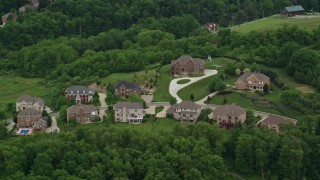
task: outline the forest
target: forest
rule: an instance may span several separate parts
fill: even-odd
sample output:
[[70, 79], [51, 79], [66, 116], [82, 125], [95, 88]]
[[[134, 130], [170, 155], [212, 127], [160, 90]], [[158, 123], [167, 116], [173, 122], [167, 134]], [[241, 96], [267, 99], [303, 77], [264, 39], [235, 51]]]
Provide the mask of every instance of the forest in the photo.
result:
[[[250, 65], [252, 70], [260, 71], [268, 75], [277, 88], [281, 89], [281, 110], [290, 112], [288, 108], [298, 112], [301, 118], [296, 126], [283, 126], [280, 134], [266, 128], [253, 126], [250, 122], [229, 131], [203, 121], [191, 126], [176, 123], [169, 132], [151, 133], [142, 132], [132, 128], [121, 128], [109, 120], [99, 124], [82, 126], [72, 125], [59, 134], [40, 134], [19, 137], [7, 134], [4, 123], [0, 122], [0, 179], [195, 179], [229, 179], [235, 174], [270, 179], [320, 179], [320, 117], [320, 100], [318, 94], [303, 94], [299, 91], [291, 88], [273, 71], [262, 67], [285, 69], [286, 73], [296, 81], [320, 89], [320, 26], [312, 31], [296, 26], [284, 26], [278, 29], [259, 32], [241, 33], [230, 30], [229, 26], [277, 14], [285, 6], [301, 4], [307, 12], [320, 10], [320, 0], [314, 0], [173, 0], [56, 0], [51, 3], [47, 0], [40, 0], [40, 9], [19, 13], [17, 21], [9, 21], [5, 27], [0, 27], [0, 76], [20, 76], [26, 78], [44, 78], [41, 85], [54, 87], [47, 104], [58, 110], [68, 104], [62, 94], [67, 85], [80, 84], [87, 85], [113, 73], [144, 70], [157, 64], [166, 65], [183, 54], [204, 58], [211, 57], [226, 57], [238, 61], [237, 66], [229, 66], [222, 72], [221, 77], [234, 76], [237, 69], [243, 69]], [[15, 12], [21, 6], [27, 3], [27, 0], [2, 0], [0, 4], [0, 14]], [[216, 22], [220, 28], [219, 33], [209, 33], [202, 27], [209, 22]], [[156, 123], [162, 120], [151, 117], [146, 123]]]

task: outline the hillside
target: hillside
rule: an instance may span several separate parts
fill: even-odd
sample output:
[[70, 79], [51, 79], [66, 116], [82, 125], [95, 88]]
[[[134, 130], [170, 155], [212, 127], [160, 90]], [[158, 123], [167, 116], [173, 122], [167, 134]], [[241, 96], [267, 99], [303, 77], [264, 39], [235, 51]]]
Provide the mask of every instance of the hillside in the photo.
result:
[[[314, 29], [318, 27], [320, 23], [320, 16], [314, 18], [294, 17], [289, 18], [280, 16], [274, 16], [253, 22], [247, 23], [243, 25], [232, 28], [232, 30], [239, 32], [246, 33], [250, 32], [251, 31], [260, 31], [271, 30], [279, 28], [283, 26], [284, 25], [292, 25], [290, 26], [296, 25], [300, 27], [302, 27], [308, 30], [310, 30]], [[307, 16], [310, 17], [312, 16]]]

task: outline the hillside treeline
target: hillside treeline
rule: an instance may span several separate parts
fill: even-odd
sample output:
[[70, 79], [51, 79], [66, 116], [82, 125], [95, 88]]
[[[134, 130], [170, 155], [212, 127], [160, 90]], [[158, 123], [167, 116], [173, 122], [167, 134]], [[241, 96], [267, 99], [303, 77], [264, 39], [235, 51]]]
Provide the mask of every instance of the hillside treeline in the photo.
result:
[[[304, 0], [293, 1], [285, 0], [240, 0], [236, 1], [216, 0], [194, 0], [190, 1], [180, 0], [168, 0], [164, 1], [154, 0], [144, 0], [140, 1], [136, 0], [131, 1], [127, 0], [89, 0], [55, 0], [50, 5], [48, 0], [40, 0], [40, 10], [22, 14], [18, 14], [19, 17], [17, 23], [8, 23], [5, 28], [0, 28], [0, 42], [1, 52], [6, 49], [13, 50], [17, 50], [22, 47], [34, 44], [44, 39], [51, 39], [66, 36], [77, 35], [81, 34], [86, 37], [107, 31], [113, 28], [122, 29], [126, 29], [137, 23], [151, 17], [158, 19], [163, 18], [169, 18], [173, 16], [181, 16], [185, 14], [190, 14], [201, 24], [209, 22], [214, 22], [222, 26], [234, 25], [279, 13], [283, 7], [295, 4], [299, 4], [303, 5], [308, 13], [311, 9], [315, 12], [319, 10], [319, 0], [308, 1]], [[5, 14], [9, 12], [17, 12], [19, 7], [25, 4], [27, 0], [2, 0], [0, 6], [0, 14]], [[178, 29], [173, 23], [171, 28]]]
[[213, 126], [206, 123], [200, 123], [192, 126], [177, 124], [171, 133], [152, 134], [145, 132], [140, 132], [129, 129], [121, 129], [101, 126], [79, 127], [61, 134], [45, 134], [6, 139], [6, 141], [1, 141], [0, 152], [0, 179], [59, 179], [63, 178], [70, 179], [202, 179], [221, 179], [230, 173], [239, 173], [248, 176], [256, 175], [268, 179], [272, 178], [281, 179], [320, 179], [319, 169], [320, 155], [319, 147], [320, 143], [320, 136], [306, 131], [301, 127], [297, 128], [289, 126], [282, 127], [286, 134], [278, 134], [274, 131], [249, 125], [230, 130], [221, 129], [217, 126]]

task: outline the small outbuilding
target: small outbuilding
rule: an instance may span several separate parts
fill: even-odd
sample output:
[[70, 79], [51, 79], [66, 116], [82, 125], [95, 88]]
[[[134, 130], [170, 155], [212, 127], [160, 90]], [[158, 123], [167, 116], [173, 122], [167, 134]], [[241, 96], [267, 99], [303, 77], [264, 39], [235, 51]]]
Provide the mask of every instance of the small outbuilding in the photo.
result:
[[296, 5], [298, 6], [292, 6], [286, 7], [282, 10], [281, 14], [282, 12], [282, 15], [289, 16], [302, 15], [304, 12], [304, 8], [300, 5]]

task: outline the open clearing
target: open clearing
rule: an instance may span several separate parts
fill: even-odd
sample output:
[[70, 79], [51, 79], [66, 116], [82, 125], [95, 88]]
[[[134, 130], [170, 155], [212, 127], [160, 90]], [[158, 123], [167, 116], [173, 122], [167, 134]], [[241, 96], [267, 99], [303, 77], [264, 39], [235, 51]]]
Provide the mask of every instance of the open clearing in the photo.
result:
[[174, 98], [170, 95], [169, 90], [169, 85], [171, 81], [174, 77], [172, 76], [170, 72], [171, 68], [171, 65], [164, 65], [166, 66], [162, 66], [159, 72], [159, 76], [157, 81], [156, 90], [153, 97], [153, 101], [158, 102], [167, 102], [171, 99]]
[[0, 110], [4, 109], [7, 103], [15, 103], [17, 98], [22, 95], [26, 95], [27, 94], [33, 96], [40, 97], [45, 101], [46, 101], [48, 96], [51, 92], [52, 89], [49, 87], [44, 87], [46, 86], [39, 83], [44, 80], [40, 78], [29, 78], [13, 77], [1, 76], [0, 79]]
[[303, 28], [310, 30], [317, 28], [320, 24], [320, 16], [317, 18], [290, 18], [279, 16], [272, 16], [274, 17], [269, 17], [264, 19], [249, 23], [240, 26], [234, 27], [231, 29], [238, 32], [247, 33], [251, 31], [262, 31], [276, 29], [280, 28], [285, 25], [293, 26], [296, 25]]

